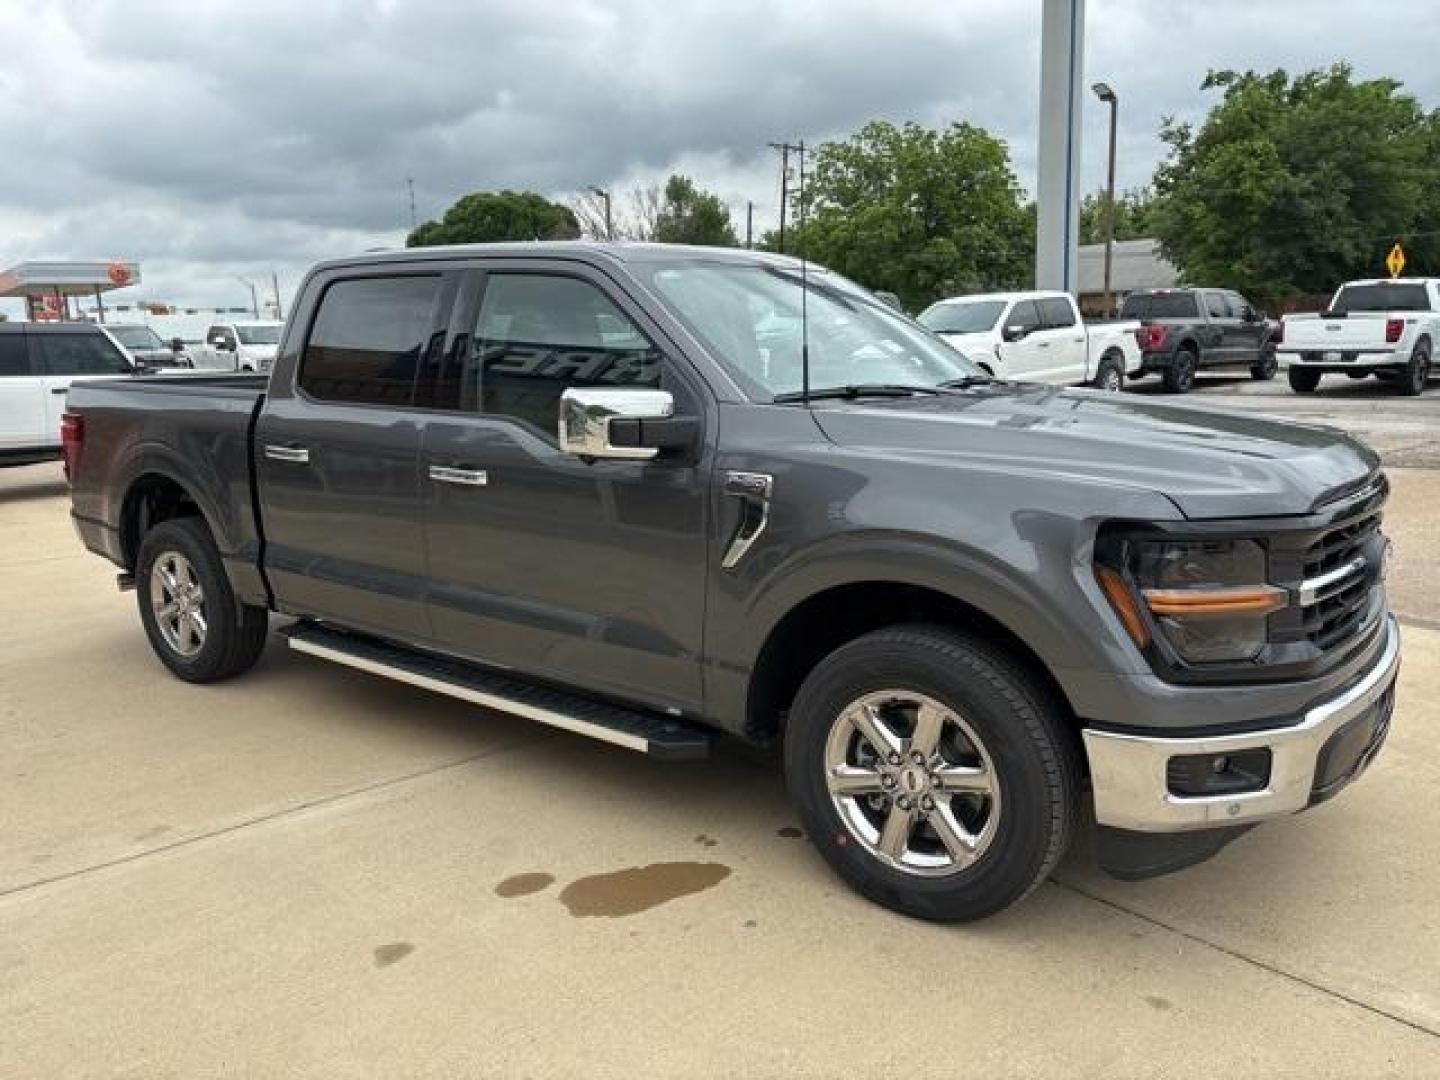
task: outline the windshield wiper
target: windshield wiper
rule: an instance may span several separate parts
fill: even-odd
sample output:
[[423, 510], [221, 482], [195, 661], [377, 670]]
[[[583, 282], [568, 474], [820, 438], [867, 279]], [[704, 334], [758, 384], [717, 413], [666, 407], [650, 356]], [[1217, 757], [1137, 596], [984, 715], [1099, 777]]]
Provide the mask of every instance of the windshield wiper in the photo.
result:
[[817, 388], [812, 388], [809, 392], [795, 391], [776, 394], [772, 400], [776, 403], [793, 403], [807, 400], [834, 399], [851, 399], [863, 397], [905, 397], [921, 394], [937, 395], [945, 393], [942, 387], [918, 385], [882, 383], [865, 383]]
[[992, 384], [1000, 381], [992, 376], [980, 374], [964, 376], [938, 384], [940, 389], [966, 389], [974, 386]]

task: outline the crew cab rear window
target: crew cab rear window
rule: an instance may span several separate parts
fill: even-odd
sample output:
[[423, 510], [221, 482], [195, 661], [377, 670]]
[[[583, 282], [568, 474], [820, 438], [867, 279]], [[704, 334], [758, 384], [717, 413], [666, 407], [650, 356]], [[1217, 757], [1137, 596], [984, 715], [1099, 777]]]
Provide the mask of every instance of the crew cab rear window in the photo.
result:
[[1067, 328], [1075, 325], [1076, 321], [1071, 303], [1063, 298], [1055, 297], [1041, 298], [1037, 300], [1046, 328]]
[[128, 357], [106, 337], [98, 333], [48, 333], [32, 335], [31, 347], [37, 351], [41, 370], [46, 374], [71, 376], [124, 374], [132, 371]]
[[526, 273], [494, 273], [487, 279], [467, 361], [456, 371], [449, 371], [436, 393], [440, 407], [514, 418], [553, 438], [556, 431], [560, 396], [568, 387], [658, 388], [661, 377], [661, 354], [619, 308], [594, 285], [574, 277]]
[[0, 377], [31, 375], [31, 371], [27, 356], [25, 338], [21, 333], [0, 333]]
[[1330, 309], [1335, 314], [1347, 314], [1352, 312], [1419, 311], [1429, 311], [1431, 307], [1426, 287], [1419, 283], [1346, 285], [1340, 289]]
[[419, 361], [431, 337], [441, 280], [435, 276], [397, 276], [344, 280], [331, 284], [324, 294], [300, 363], [299, 386], [308, 396], [325, 401], [370, 404], [409, 405]]
[[1131, 293], [1125, 300], [1121, 310], [1121, 318], [1132, 319], [1170, 318], [1194, 318], [1199, 316], [1195, 293], [1168, 292], [1164, 293]]

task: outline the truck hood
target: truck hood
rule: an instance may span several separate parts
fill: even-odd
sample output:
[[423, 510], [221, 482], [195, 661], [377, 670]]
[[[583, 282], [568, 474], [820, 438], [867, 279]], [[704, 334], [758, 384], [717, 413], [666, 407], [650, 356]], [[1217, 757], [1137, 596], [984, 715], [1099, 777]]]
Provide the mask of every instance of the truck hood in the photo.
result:
[[829, 439], [839, 446], [921, 457], [952, 455], [960, 462], [990, 469], [1108, 482], [1167, 496], [1186, 517], [1193, 519], [1300, 515], [1363, 482], [1379, 465], [1378, 457], [1367, 447], [1337, 430], [1211, 409], [1156, 403], [1125, 395], [1024, 384], [998, 384], [955, 395], [815, 403], [814, 418]]
[[958, 333], [942, 332], [937, 335], [957, 349], [966, 353], [973, 351], [978, 352], [992, 352], [1001, 341], [1000, 333], [993, 331], [976, 332]]

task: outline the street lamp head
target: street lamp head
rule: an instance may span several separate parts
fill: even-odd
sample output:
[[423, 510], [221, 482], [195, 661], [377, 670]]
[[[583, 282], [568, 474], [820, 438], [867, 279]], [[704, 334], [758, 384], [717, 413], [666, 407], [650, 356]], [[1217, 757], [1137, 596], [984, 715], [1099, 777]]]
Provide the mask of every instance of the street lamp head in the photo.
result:
[[1117, 96], [1111, 87], [1106, 82], [1098, 82], [1092, 85], [1092, 90], [1102, 102], [1113, 103], [1117, 101]]
[[588, 190], [592, 193], [601, 198], [609, 198], [609, 192], [599, 186], [591, 185]]

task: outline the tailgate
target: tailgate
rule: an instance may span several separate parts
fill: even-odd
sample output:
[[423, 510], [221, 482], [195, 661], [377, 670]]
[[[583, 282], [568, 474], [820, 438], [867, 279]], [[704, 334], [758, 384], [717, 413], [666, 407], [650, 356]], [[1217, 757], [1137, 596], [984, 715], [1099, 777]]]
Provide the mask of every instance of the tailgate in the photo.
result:
[[1386, 315], [1382, 313], [1357, 313], [1342, 317], [1315, 317], [1285, 320], [1283, 348], [1294, 351], [1304, 350], [1389, 351], [1394, 347], [1386, 343]]

